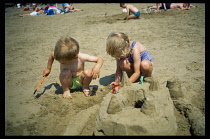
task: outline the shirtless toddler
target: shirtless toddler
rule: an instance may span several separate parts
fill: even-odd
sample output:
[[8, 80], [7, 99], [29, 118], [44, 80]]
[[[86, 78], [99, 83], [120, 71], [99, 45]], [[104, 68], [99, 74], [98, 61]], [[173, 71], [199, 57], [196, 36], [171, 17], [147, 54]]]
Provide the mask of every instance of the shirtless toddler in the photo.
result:
[[127, 14], [125, 18], [124, 19], [124, 20], [135, 19], [139, 18], [140, 14], [140, 11], [134, 6], [130, 4], [120, 3], [120, 7], [125, 8], [126, 8], [127, 12]]
[[[70, 93], [70, 89], [74, 89], [78, 87], [82, 86], [83, 92], [86, 96], [90, 96], [92, 93], [89, 88], [89, 85], [92, 80], [92, 79], [96, 79], [100, 74], [100, 69], [102, 66], [103, 62], [102, 58], [96, 56], [92, 56], [84, 53], [79, 52], [79, 45], [77, 41], [70, 37], [61, 37], [57, 42], [55, 46], [54, 52], [51, 52], [48, 61], [47, 67], [43, 72], [43, 76], [47, 76], [50, 74], [52, 66], [54, 59], [56, 59], [60, 64], [60, 77], [59, 75], [60, 82], [62, 86], [63, 92], [63, 97], [66, 98], [72, 98], [71, 94]], [[84, 69], [85, 62], [96, 62], [95, 66], [91, 69]]]

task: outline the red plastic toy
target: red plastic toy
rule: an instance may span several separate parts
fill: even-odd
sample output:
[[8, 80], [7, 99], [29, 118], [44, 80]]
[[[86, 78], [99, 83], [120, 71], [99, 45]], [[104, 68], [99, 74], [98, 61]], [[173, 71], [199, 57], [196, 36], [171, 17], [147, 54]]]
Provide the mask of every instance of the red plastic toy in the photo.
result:
[[121, 84], [119, 83], [115, 84], [117, 83], [114, 83], [110, 84], [112, 85], [112, 94], [117, 94], [117, 92], [115, 88], [116, 87], [118, 86], [118, 91], [120, 88]]

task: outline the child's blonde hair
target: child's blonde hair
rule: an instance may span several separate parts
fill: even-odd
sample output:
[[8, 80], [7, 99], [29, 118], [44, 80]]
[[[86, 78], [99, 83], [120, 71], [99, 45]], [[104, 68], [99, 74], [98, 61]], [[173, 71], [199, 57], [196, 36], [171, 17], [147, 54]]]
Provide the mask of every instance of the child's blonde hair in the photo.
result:
[[57, 42], [55, 46], [54, 53], [54, 58], [59, 61], [60, 60], [71, 60], [73, 59], [78, 55], [79, 51], [79, 43], [74, 39], [70, 37], [66, 36], [65, 37], [61, 37]]
[[121, 57], [127, 57], [129, 53], [129, 46], [130, 42], [128, 36], [125, 34], [121, 32], [113, 32], [108, 36], [106, 44], [106, 49], [107, 53], [113, 57], [117, 58], [117, 59]]

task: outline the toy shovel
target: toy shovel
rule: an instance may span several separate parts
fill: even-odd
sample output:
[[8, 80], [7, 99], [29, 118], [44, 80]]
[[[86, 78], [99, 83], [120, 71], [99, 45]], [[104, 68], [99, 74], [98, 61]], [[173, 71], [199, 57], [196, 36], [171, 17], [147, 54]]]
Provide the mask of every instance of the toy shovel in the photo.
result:
[[37, 90], [44, 81], [44, 80], [46, 77], [47, 76], [43, 76], [42, 80], [40, 82], [39, 80], [36, 86], [36, 90], [35, 88], [34, 94], [35, 94]]

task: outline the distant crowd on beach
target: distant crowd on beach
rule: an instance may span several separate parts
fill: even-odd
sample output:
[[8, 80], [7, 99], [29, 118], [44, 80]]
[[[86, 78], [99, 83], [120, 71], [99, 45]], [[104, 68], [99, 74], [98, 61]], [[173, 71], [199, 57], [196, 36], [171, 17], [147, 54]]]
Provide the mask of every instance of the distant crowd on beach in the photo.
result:
[[169, 9], [184, 9], [189, 10], [191, 8], [195, 8], [198, 6], [195, 6], [189, 3], [156, 3], [156, 5], [154, 6], [149, 6], [148, 8], [152, 9], [156, 9], [158, 11], [162, 9], [166, 10]]
[[[195, 8], [198, 6], [195, 6], [189, 3], [155, 3], [157, 4], [153, 6], [149, 6], [144, 10], [148, 13], [150, 13], [153, 9], [155, 13], [156, 12], [157, 12], [161, 10], [162, 9], [164, 9], [166, 11], [168, 9], [180, 9], [185, 10], [183, 9], [189, 10], [191, 8]], [[139, 18], [141, 13], [139, 9], [133, 5], [131, 4], [120, 3], [120, 7], [124, 8], [123, 9], [122, 12], [126, 13], [126, 18], [125, 16], [124, 20], [134, 19], [138, 19]]]
[[[5, 3], [5, 9], [10, 6], [11, 8], [13, 5], [13, 8], [16, 7], [20, 10], [23, 8], [24, 11], [33, 11], [31, 12], [32, 13], [19, 15], [21, 17], [25, 16], [44, 15], [49, 15], [62, 14], [75, 12], [80, 11], [84, 11], [81, 9], [79, 9], [73, 6], [73, 3], [61, 3], [62, 7], [63, 8], [58, 8], [57, 3]], [[198, 6], [195, 6], [189, 3], [157, 3], [155, 4], [157, 5], [149, 6], [145, 9], [144, 10], [148, 13], [150, 13], [152, 11], [157, 12], [161, 10], [163, 10], [165, 11], [169, 9], [180, 9], [184, 10], [184, 9], [188, 10], [191, 8], [195, 8]], [[124, 20], [134, 19], [138, 19], [140, 16], [141, 12], [138, 8], [131, 4], [120, 3], [120, 7], [124, 8], [123, 9], [123, 12], [126, 13], [126, 18], [125, 16]], [[106, 3], [104, 4], [108, 4], [110, 3]], [[44, 4], [44, 9], [43, 7]]]
[[80, 9], [78, 9], [72, 5], [74, 4], [72, 3], [60, 3], [62, 4], [62, 8], [58, 8], [57, 5], [57, 3], [23, 3], [9, 4], [11, 5], [5, 3], [5, 9], [9, 6], [15, 8], [13, 7], [17, 7], [19, 11], [20, 10], [23, 9], [23, 11], [33, 11], [31, 12], [32, 13], [19, 15], [20, 17], [25, 16], [43, 15], [49, 15], [62, 14], [74, 12], [79, 11], [84, 11]]

